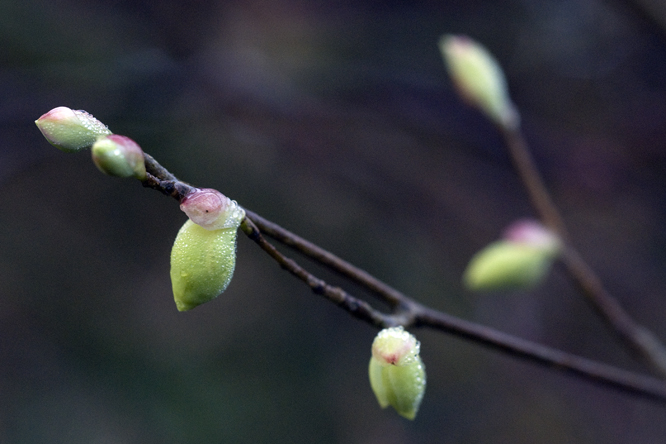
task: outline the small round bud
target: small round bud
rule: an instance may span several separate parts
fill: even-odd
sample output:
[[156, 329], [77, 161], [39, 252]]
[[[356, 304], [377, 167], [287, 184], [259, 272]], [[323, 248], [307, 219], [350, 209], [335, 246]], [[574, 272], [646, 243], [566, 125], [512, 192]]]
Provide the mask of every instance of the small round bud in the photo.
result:
[[245, 216], [245, 211], [238, 205], [236, 201], [230, 199], [217, 190], [211, 189], [198, 189], [182, 198], [180, 208], [193, 222], [208, 230], [216, 230], [226, 228], [238, 228], [242, 220]]
[[520, 221], [511, 225], [506, 231], [503, 239], [492, 243], [474, 255], [463, 275], [463, 281], [467, 288], [474, 291], [509, 290], [530, 289], [541, 283], [548, 273], [554, 260], [561, 250], [561, 243], [556, 235], [535, 221]]
[[439, 46], [452, 80], [461, 95], [467, 102], [481, 110], [488, 117], [496, 123], [508, 129], [513, 129], [519, 126], [519, 115], [509, 98], [506, 82], [502, 69], [491, 54], [482, 46], [467, 36], [445, 35], [440, 39]]
[[146, 179], [146, 172], [143, 152], [139, 145], [131, 139], [127, 137], [119, 135], [109, 135], [97, 139], [91, 149], [93, 161], [100, 171], [111, 176], [124, 177], [134, 177], [141, 180]]
[[402, 416], [413, 421], [417, 413], [425, 391], [426, 381], [425, 369], [420, 357], [420, 344], [413, 335], [407, 332], [401, 327], [395, 327], [382, 330], [376, 337], [372, 345], [372, 355], [369, 366], [369, 376], [372, 389], [381, 407], [385, 408], [390, 405]]
[[76, 152], [89, 147], [94, 143], [97, 138], [101, 136], [110, 135], [111, 131], [102, 123], [84, 110], [72, 110], [66, 107], [58, 107], [41, 116], [35, 123], [50, 144], [61, 150], [67, 152]]
[[171, 254], [171, 268], [170, 273], [175, 303], [179, 311], [187, 311], [215, 298], [226, 289], [230, 282], [235, 268], [237, 228], [207, 230], [188, 219], [179, 232], [173, 246]]

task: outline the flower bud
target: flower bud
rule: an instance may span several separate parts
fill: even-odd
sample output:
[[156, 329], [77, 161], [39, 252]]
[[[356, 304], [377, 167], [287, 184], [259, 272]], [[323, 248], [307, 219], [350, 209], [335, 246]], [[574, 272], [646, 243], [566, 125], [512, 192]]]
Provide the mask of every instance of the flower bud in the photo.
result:
[[478, 108], [488, 117], [496, 123], [508, 129], [515, 129], [519, 124], [519, 115], [509, 98], [505, 78], [501, 68], [492, 55], [482, 46], [467, 36], [445, 35], [439, 40], [439, 46], [452, 80], [459, 93], [469, 104]]
[[541, 282], [547, 275], [554, 260], [561, 250], [561, 243], [557, 236], [537, 222], [533, 221], [520, 221], [511, 225], [505, 232], [503, 239], [492, 243], [474, 255], [464, 273], [463, 281], [467, 288], [474, 291], [531, 289]]
[[107, 127], [84, 110], [72, 110], [66, 107], [58, 107], [41, 116], [35, 123], [50, 144], [61, 150], [67, 152], [76, 152], [91, 146], [99, 136], [111, 135], [111, 132]]
[[175, 303], [179, 311], [186, 311], [215, 298], [226, 289], [231, 280], [235, 267], [237, 227], [232, 228], [213, 230], [208, 230], [188, 220], [179, 231], [173, 246], [171, 254], [171, 268], [170, 273]]
[[139, 145], [131, 139], [127, 137], [119, 135], [109, 135], [97, 139], [92, 148], [92, 159], [99, 170], [108, 175], [120, 177], [134, 177], [141, 180], [146, 179], [146, 172], [143, 152]]
[[245, 216], [245, 212], [236, 202], [231, 200], [215, 189], [198, 189], [184, 197], [181, 202], [181, 208], [190, 218], [180, 230], [175, 241], [171, 255], [171, 278], [175, 302], [179, 311], [186, 311], [215, 298], [226, 289], [232, 277], [235, 266], [237, 230]]
[[385, 329], [378, 333], [372, 345], [372, 355], [369, 366], [369, 376], [372, 389], [381, 407], [385, 408], [390, 405], [402, 416], [413, 421], [415, 417], [425, 392], [426, 380], [425, 369], [420, 357], [420, 344], [413, 335], [398, 327]]
[[208, 230], [216, 230], [226, 228], [238, 228], [242, 220], [245, 216], [245, 211], [234, 201], [230, 199], [218, 191], [213, 189], [198, 189], [182, 198], [180, 207], [182, 211], [186, 213], [193, 222]]

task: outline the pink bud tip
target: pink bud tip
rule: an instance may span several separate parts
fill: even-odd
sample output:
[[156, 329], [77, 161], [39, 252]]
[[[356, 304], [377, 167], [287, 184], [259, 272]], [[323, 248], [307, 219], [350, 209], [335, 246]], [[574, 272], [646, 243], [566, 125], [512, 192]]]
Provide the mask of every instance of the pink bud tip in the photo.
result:
[[231, 200], [217, 190], [211, 189], [199, 189], [189, 194], [182, 199], [180, 207], [194, 223], [208, 230], [213, 230], [229, 228], [238, 228], [240, 224], [245, 216], [245, 211], [238, 205], [236, 201]]
[[181, 210], [187, 214], [190, 219], [195, 223], [202, 226], [206, 226], [212, 224], [226, 209], [229, 203], [229, 199], [217, 190], [211, 189], [198, 189], [198, 190], [184, 197], [180, 206]]
[[418, 355], [420, 350], [420, 344], [414, 336], [403, 330], [402, 326], [383, 330], [378, 335], [375, 339], [372, 346], [372, 356], [384, 365], [396, 365], [400, 366], [408, 363]]
[[560, 245], [559, 237], [536, 220], [528, 219], [523, 219], [515, 222], [505, 229], [503, 238], [508, 241], [517, 243], [530, 245], [534, 247], [542, 248], [548, 250], [558, 250]]

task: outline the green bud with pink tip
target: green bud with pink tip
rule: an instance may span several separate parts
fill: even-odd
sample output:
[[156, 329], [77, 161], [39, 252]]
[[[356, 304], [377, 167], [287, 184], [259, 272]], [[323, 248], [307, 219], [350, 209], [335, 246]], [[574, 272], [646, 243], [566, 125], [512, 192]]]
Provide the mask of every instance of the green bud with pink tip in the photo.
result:
[[170, 273], [175, 303], [179, 311], [187, 311], [215, 298], [225, 290], [231, 281], [235, 267], [237, 230], [245, 216], [245, 212], [235, 201], [231, 200], [218, 191], [211, 189], [198, 189], [181, 200], [181, 208], [190, 218], [179, 231], [171, 251], [171, 269]]
[[401, 327], [386, 328], [378, 333], [372, 345], [372, 355], [369, 366], [369, 377], [372, 389], [381, 407], [385, 408], [391, 406], [402, 416], [413, 421], [418, 411], [425, 391], [426, 383], [425, 369], [420, 357], [420, 344], [413, 335], [407, 332]]
[[141, 180], [146, 179], [146, 171], [143, 152], [139, 145], [131, 139], [124, 136], [111, 134], [97, 139], [91, 149], [93, 161], [100, 171], [111, 176], [122, 177], [134, 177]]
[[551, 268], [553, 262], [561, 251], [562, 246], [559, 237], [536, 221], [524, 220], [512, 224], [505, 232], [503, 239], [493, 242], [474, 255], [463, 275], [463, 282], [468, 289], [475, 291], [508, 290], [524, 290], [533, 288], [544, 280]]
[[91, 147], [98, 137], [104, 136], [112, 134], [110, 130], [101, 122], [85, 111], [81, 110], [75, 110], [65, 107], [57, 107], [42, 116], [35, 122], [47, 141], [59, 149], [66, 152], [76, 152]]
[[470, 104], [480, 110], [496, 123], [507, 129], [515, 129], [519, 124], [519, 115], [508, 95], [508, 90], [504, 74], [500, 66], [492, 55], [482, 46], [467, 36], [445, 35], [440, 39], [439, 46], [452, 81], [462, 98]]

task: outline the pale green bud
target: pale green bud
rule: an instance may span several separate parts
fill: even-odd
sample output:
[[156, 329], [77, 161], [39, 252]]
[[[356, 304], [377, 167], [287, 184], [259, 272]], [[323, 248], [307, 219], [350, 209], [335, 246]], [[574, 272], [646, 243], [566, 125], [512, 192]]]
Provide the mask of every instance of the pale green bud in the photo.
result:
[[210, 189], [201, 189], [189, 194], [182, 200], [181, 208], [190, 218], [179, 231], [171, 251], [171, 279], [175, 302], [179, 311], [186, 311], [215, 298], [226, 289], [230, 282], [235, 268], [237, 230], [245, 215], [245, 211], [218, 191]]
[[402, 416], [413, 421], [417, 413], [425, 391], [426, 381], [425, 369], [420, 357], [420, 344], [413, 335], [407, 332], [401, 327], [386, 328], [378, 333], [372, 345], [372, 355], [369, 366], [369, 377], [371, 386], [381, 407], [385, 408], [390, 405]]
[[91, 147], [98, 137], [112, 134], [111, 132], [104, 124], [85, 111], [81, 110], [72, 110], [66, 107], [58, 107], [41, 116], [35, 123], [50, 144], [61, 150], [67, 152], [76, 152]]
[[510, 226], [506, 231], [503, 239], [492, 243], [474, 255], [463, 275], [463, 282], [468, 289], [475, 291], [531, 289], [540, 283], [548, 274], [554, 260], [561, 251], [561, 243], [557, 236], [535, 221], [520, 221]]
[[467, 36], [445, 35], [439, 40], [439, 46], [452, 80], [462, 97], [469, 103], [479, 109], [496, 123], [508, 129], [515, 129], [519, 124], [519, 115], [509, 97], [505, 77], [500, 66], [494, 58], [485, 48]]
[[206, 230], [189, 219], [179, 231], [173, 246], [171, 254], [171, 268], [170, 273], [175, 303], [179, 311], [187, 311], [215, 298], [225, 290], [231, 281], [235, 266], [237, 229]]
[[146, 179], [146, 172], [143, 152], [139, 145], [131, 139], [127, 137], [118, 135], [109, 135], [98, 139], [92, 146], [92, 159], [99, 170], [108, 175], [120, 177], [134, 177], [141, 180]]

